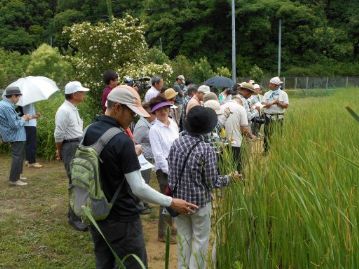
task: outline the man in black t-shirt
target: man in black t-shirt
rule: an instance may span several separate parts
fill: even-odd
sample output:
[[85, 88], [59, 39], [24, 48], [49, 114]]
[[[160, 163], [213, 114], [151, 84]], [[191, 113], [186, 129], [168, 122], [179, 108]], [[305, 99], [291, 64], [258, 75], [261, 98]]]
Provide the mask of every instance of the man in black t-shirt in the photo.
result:
[[[193, 213], [197, 206], [180, 199], [176, 199], [162, 194], [153, 189], [144, 182], [140, 172], [140, 165], [135, 151], [135, 147], [133, 142], [123, 131], [112, 138], [103, 150], [100, 156], [102, 162], [100, 165], [100, 171], [102, 187], [106, 196], [110, 201], [119, 186], [121, 185], [121, 189], [117, 198], [107, 219], [98, 223], [101, 230], [115, 252], [122, 259], [129, 254], [134, 254], [138, 256], [147, 268], [147, 258], [141, 223], [136, 203], [136, 197], [154, 203], [167, 207], [170, 206], [175, 210], [183, 214], [189, 214]], [[107, 109], [104, 115], [97, 118], [96, 122], [89, 127], [84, 138], [84, 145], [88, 146], [94, 144], [101, 136], [105, 132], [112, 127], [117, 127], [122, 129], [126, 129], [134, 119], [135, 114], [145, 117], [149, 116], [147, 112], [141, 107], [140, 97], [134, 89], [128, 86], [122, 85], [113, 89], [107, 97]], [[103, 238], [94, 227], [90, 227], [91, 234], [94, 242], [96, 259], [96, 268], [114, 268], [115, 259]], [[129, 257], [124, 263], [125, 267], [129, 269], [141, 267], [133, 257]]]

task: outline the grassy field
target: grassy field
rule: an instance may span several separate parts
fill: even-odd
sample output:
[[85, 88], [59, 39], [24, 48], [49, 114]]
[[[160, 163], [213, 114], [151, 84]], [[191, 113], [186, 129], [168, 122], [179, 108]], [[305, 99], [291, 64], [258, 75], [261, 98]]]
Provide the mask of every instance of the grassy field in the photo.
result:
[[[358, 166], [359, 140], [359, 124], [354, 121], [343, 108], [349, 104], [354, 110], [359, 111], [359, 89], [344, 89], [339, 91], [316, 91], [298, 92], [293, 94], [285, 125], [284, 138], [276, 137], [269, 157], [255, 156], [247, 167], [245, 183], [235, 183], [223, 193], [223, 197], [217, 202], [216, 222], [212, 226], [217, 228], [217, 250], [218, 268], [359, 268], [359, 231], [358, 188], [359, 170]], [[10, 158], [6, 155], [0, 155], [0, 268], [94, 268], [93, 245], [89, 234], [74, 231], [67, 223], [66, 217], [67, 203], [67, 181], [62, 163], [56, 162], [45, 162], [45, 168], [38, 170], [26, 168], [24, 173], [29, 179], [29, 185], [23, 188], [9, 187], [7, 183]], [[164, 268], [165, 244], [157, 242], [157, 217], [158, 211], [156, 207], [151, 215], [143, 216], [143, 223], [150, 268]], [[175, 246], [171, 247], [170, 268], [175, 268], [176, 260]]]
[[253, 158], [247, 166], [245, 182], [234, 184], [225, 192], [224, 199], [218, 213], [217, 236], [218, 244], [217, 255], [219, 268], [359, 268], [359, 209], [359, 194], [358, 190], [359, 168], [359, 124], [344, 110], [347, 105], [359, 112], [359, 89], [344, 89], [339, 91], [322, 91], [322, 95], [306, 93], [307, 98], [291, 99], [291, 104], [285, 123], [283, 137], [278, 135], [274, 139], [269, 156]]

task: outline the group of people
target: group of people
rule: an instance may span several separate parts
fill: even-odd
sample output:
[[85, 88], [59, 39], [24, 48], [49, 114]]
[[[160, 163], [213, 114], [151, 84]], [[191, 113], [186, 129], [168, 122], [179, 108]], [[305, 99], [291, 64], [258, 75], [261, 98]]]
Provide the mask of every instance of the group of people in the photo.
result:
[[[261, 87], [253, 81], [239, 83], [217, 95], [209, 86], [186, 83], [183, 75], [178, 76], [172, 88], [164, 89], [164, 80], [159, 76], [154, 76], [151, 80], [151, 88], [145, 93], [143, 103], [137, 90], [128, 85], [119, 85], [119, 78], [116, 72], [109, 70], [104, 73], [103, 78], [105, 85], [101, 101], [103, 113], [85, 131], [77, 106], [85, 100], [85, 94], [90, 90], [77, 81], [71, 81], [65, 87], [65, 102], [57, 109], [54, 135], [56, 146], [56, 158], [63, 161], [69, 182], [71, 186], [71, 162], [80, 143], [86, 146], [93, 145], [109, 128], [116, 127], [124, 130], [112, 138], [101, 153], [100, 173], [102, 188], [107, 198], [111, 200], [120, 185], [120, 191], [108, 217], [98, 223], [107, 240], [120, 258], [130, 254], [136, 254], [147, 267], [147, 259], [144, 240], [140, 218], [140, 214], [151, 210], [149, 203], [160, 204], [158, 228], [158, 240], [164, 243], [167, 225], [171, 228], [171, 243], [177, 243], [178, 256], [178, 268], [205, 268], [211, 223], [211, 192], [213, 188], [220, 188], [228, 185], [230, 181], [239, 178], [242, 170], [241, 159], [241, 148], [243, 137], [255, 138], [260, 132], [262, 123], [264, 126], [264, 150], [268, 153], [271, 137], [275, 126], [282, 126], [285, 111], [288, 107], [288, 95], [281, 89], [282, 83], [279, 77], [272, 78], [269, 83], [269, 91], [262, 96]], [[13, 159], [10, 175], [10, 183], [21, 181], [24, 142], [26, 138], [24, 127], [25, 123], [39, 116], [38, 114], [25, 114], [20, 118], [14, 108], [21, 94], [18, 88], [6, 88], [5, 97], [0, 103], [0, 129], [3, 140], [11, 142]], [[102, 237], [94, 227], [89, 227], [68, 208], [68, 222], [79, 231], [91, 230], [96, 258], [96, 268], [114, 268], [115, 258]], [[237, 170], [228, 175], [220, 175], [217, 162], [221, 155], [213, 142], [224, 138], [232, 149]], [[142, 170], [138, 158], [141, 154], [154, 165], [160, 192], [150, 187], [151, 169]], [[140, 268], [135, 259], [130, 257], [125, 262], [126, 268]], [[169, 214], [170, 207], [181, 215], [173, 217]], [[140, 118], [134, 123], [136, 114]]]

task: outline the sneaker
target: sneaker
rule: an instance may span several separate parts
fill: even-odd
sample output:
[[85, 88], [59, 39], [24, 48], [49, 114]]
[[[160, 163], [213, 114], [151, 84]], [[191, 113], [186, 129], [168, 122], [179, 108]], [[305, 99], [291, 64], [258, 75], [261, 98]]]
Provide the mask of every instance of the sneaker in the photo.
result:
[[20, 180], [16, 180], [18, 181], [11, 181], [10, 180], [9, 185], [14, 186], [25, 186], [29, 183], [24, 182]]
[[88, 230], [88, 225], [84, 223], [81, 221], [77, 220], [73, 220], [69, 219], [68, 222], [75, 230], [84, 232]]
[[22, 175], [20, 175], [20, 180], [27, 180], [27, 177], [25, 177]]
[[44, 166], [38, 163], [32, 163], [27, 165], [29, 166], [27, 167], [34, 168], [41, 168]]

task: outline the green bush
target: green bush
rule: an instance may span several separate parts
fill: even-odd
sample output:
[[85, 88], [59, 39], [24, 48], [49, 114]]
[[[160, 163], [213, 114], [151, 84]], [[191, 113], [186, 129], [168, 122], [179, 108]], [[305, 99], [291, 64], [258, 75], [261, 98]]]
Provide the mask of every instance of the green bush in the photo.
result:
[[175, 81], [175, 79], [178, 75], [182, 74], [187, 79], [185, 80], [190, 80], [192, 81], [194, 79], [193, 74], [193, 64], [186, 56], [182, 55], [179, 55], [173, 59], [171, 63], [173, 70], [173, 74], [172, 81]]
[[262, 81], [262, 80], [264, 76], [264, 74], [261, 68], [256, 65], [255, 65], [250, 69], [249, 73], [251, 78], [252, 79], [257, 82]]
[[226, 67], [222, 66], [217, 68], [215, 73], [220, 76], [229, 77], [231, 77], [231, 71]]
[[215, 74], [211, 66], [206, 57], [204, 57], [194, 63], [193, 68], [193, 80], [197, 83], [201, 83], [208, 79], [209, 78], [214, 76]]
[[48, 77], [52, 79], [58, 83], [58, 85], [63, 86], [70, 80], [72, 79], [74, 72], [73, 68], [70, 63], [66, 61], [64, 57], [60, 54], [58, 49], [50, 46], [46, 44], [41, 44], [36, 50], [32, 52], [30, 61], [26, 71], [27, 75], [43, 76]]

